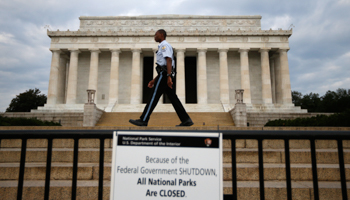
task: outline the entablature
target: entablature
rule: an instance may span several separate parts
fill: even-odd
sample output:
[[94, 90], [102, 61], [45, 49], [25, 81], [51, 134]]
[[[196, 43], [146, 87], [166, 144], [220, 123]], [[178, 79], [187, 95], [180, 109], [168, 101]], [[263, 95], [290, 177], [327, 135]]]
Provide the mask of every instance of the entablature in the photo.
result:
[[[208, 28], [204, 30], [196, 29], [186, 29], [183, 31], [175, 29], [167, 29], [167, 36], [204, 36], [208, 37], [217, 36], [286, 36], [290, 37], [292, 34], [292, 29], [288, 30], [281, 30], [283, 29], [275, 30], [260, 30], [262, 29], [254, 30], [251, 29], [247, 30], [240, 30], [242, 29], [234, 30], [220, 30], [219, 28], [211, 29]], [[153, 36], [158, 29], [153, 29], [149, 30], [143, 29], [135, 29], [134, 30], [130, 29], [120, 29], [116, 31], [111, 30], [105, 31], [100, 30], [94, 31], [89, 30], [85, 31], [80, 30], [74, 31], [66, 30], [68, 31], [59, 31], [61, 30], [53, 31], [47, 30], [47, 35], [50, 37], [64, 36], [65, 37], [73, 36], [78, 37], [89, 37], [93, 36], [97, 37], [102, 36], [111, 36], [109, 37], [118, 36]]]

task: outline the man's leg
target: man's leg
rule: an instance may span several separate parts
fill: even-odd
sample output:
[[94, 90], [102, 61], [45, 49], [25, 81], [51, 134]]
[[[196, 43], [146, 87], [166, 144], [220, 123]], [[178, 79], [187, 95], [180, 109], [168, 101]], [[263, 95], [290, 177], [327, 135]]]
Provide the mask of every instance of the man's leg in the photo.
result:
[[141, 120], [145, 122], [148, 122], [150, 117], [160, 98], [160, 97], [164, 92], [165, 86], [164, 88], [166, 77], [163, 73], [161, 73], [158, 78], [155, 82], [154, 89], [150, 99], [147, 104], [141, 116], [140, 117]]
[[[174, 87], [173, 89], [172, 89], [167, 86], [165, 90], [165, 92], [169, 98], [178, 116], [181, 121], [181, 122], [185, 122], [189, 120], [192, 122], [189, 116], [186, 111], [182, 104], [175, 93]], [[190, 124], [192, 125], [194, 123]]]

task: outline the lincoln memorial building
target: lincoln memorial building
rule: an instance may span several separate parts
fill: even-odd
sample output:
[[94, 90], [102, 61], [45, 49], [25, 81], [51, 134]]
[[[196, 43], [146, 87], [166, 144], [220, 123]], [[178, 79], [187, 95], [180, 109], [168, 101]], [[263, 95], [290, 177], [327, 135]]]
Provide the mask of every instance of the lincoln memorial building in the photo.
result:
[[[176, 68], [176, 74], [174, 84], [178, 96], [188, 112], [227, 112], [235, 107], [236, 101], [236, 90], [243, 89], [243, 101], [246, 105], [247, 112], [301, 113], [306, 111], [294, 106], [292, 102], [288, 58], [289, 38], [292, 34], [292, 30], [261, 30], [261, 16], [206, 16], [184, 15], [151, 15], [149, 16], [134, 16], [100, 17], [84, 16], [80, 17], [80, 26], [79, 30], [54, 31], [48, 30], [47, 34], [51, 39], [50, 48], [52, 55], [47, 104], [38, 108], [38, 112], [83, 112], [84, 104], [88, 102], [88, 90], [96, 91], [94, 101], [99, 109], [109, 112], [141, 112], [149, 98], [151, 90], [147, 86], [148, 82], [156, 76], [155, 67], [155, 57], [158, 44], [154, 40], [154, 34], [159, 28], [167, 31], [167, 40], [174, 48]], [[163, 96], [154, 112], [175, 112], [167, 97]]]

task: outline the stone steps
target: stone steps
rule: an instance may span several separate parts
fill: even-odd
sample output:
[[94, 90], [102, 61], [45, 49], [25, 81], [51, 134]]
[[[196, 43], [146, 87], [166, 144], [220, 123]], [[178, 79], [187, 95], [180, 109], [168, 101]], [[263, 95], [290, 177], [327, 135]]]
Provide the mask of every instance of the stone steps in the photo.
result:
[[10, 117], [17, 118], [15, 117], [31, 118], [35, 118], [39, 120], [48, 121], [53, 121], [59, 123], [63, 126], [68, 127], [81, 127], [83, 124], [83, 113], [81, 112], [71, 112], [73, 113], [65, 112], [54, 112], [50, 113], [46, 112], [45, 113], [39, 112], [34, 112], [6, 112], [2, 114], [0, 114], [1, 115], [5, 117]]
[[[74, 140], [72, 139], [53, 139], [53, 148], [73, 148], [74, 146]], [[98, 139], [80, 139], [79, 142], [79, 148], [99, 148], [100, 144], [100, 140]], [[27, 148], [47, 148], [48, 144], [47, 139], [28, 139], [27, 142]], [[1, 142], [0, 147], [3, 148], [20, 148], [22, 143], [21, 139], [2, 139]], [[104, 144], [106, 148], [111, 148], [112, 146], [112, 139], [106, 139]]]
[[[316, 160], [318, 164], [338, 164], [338, 154], [336, 149], [316, 149]], [[236, 151], [236, 159], [237, 163], [258, 163], [258, 149], [241, 149], [237, 148]], [[284, 149], [263, 149], [263, 159], [264, 163], [285, 163], [285, 156]], [[290, 149], [290, 163], [311, 163], [311, 151], [307, 149]], [[223, 149], [223, 159], [224, 163], [231, 163], [231, 153], [230, 149]], [[344, 148], [344, 161], [346, 164], [350, 163], [350, 150]]]
[[[239, 200], [251, 200], [260, 199], [259, 192], [259, 181], [237, 181], [237, 195]], [[265, 200], [278, 200], [287, 198], [286, 183], [285, 181], [265, 181]], [[72, 182], [68, 180], [52, 180], [50, 183], [50, 199], [71, 199], [71, 186]], [[77, 181], [77, 199], [81, 199], [88, 200], [97, 199], [98, 195], [98, 180], [91, 180], [89, 181]], [[310, 181], [299, 181], [297, 182], [292, 182], [292, 199], [312, 200], [314, 198], [313, 193], [313, 183]], [[334, 200], [338, 199], [342, 199], [341, 194], [341, 187], [339, 182], [329, 182], [319, 182], [319, 193], [320, 199]], [[40, 180], [38, 181], [24, 181], [23, 194], [23, 200], [34, 199], [41, 199], [44, 195], [44, 188], [45, 182]], [[18, 181], [0, 181], [0, 195], [1, 193], [0, 200], [12, 200], [16, 199]], [[103, 195], [103, 199], [107, 200], [109, 199], [110, 185], [110, 181], [104, 181]], [[223, 181], [224, 190], [224, 194], [232, 194], [232, 183], [229, 181]], [[350, 184], [348, 181], [347, 185], [348, 197], [350, 194]]]
[[[237, 199], [242, 200], [259, 200], [260, 198], [259, 185], [259, 181], [237, 181]], [[276, 200], [287, 199], [286, 181], [265, 181], [264, 183], [265, 187], [264, 191], [266, 200]], [[328, 181], [326, 182], [319, 182], [319, 199], [326, 200], [337, 200], [342, 199], [341, 187], [340, 182], [332, 182]], [[292, 185], [292, 199], [301, 200], [314, 200], [313, 187], [313, 182], [309, 181], [300, 181], [294, 182], [293, 180]], [[232, 194], [232, 181], [224, 181], [224, 194]], [[349, 197], [350, 191], [349, 182], [347, 182], [347, 193]]]
[[249, 124], [249, 126], [256, 127], [264, 127], [265, 124], [269, 121], [281, 119], [283, 120], [301, 118], [306, 118], [313, 117], [319, 115], [330, 115], [333, 113], [283, 113], [263, 112], [259, 113], [249, 112], [247, 114], [247, 121]]
[[[190, 112], [189, 115], [193, 121], [195, 127], [212, 126], [230, 126], [234, 127], [234, 123], [232, 117], [230, 113], [218, 112]], [[128, 112], [105, 112], [102, 116], [98, 122], [97, 122], [96, 126], [124, 126], [128, 127], [133, 126], [129, 123], [129, 119], [139, 119], [141, 114], [142, 113]], [[173, 127], [181, 123], [176, 113], [174, 112], [156, 112], [152, 114], [150, 120], [148, 124], [149, 127], [166, 127], [168, 126]]]
[[[318, 164], [338, 164], [338, 155], [336, 149], [316, 149], [316, 159]], [[237, 163], [258, 163], [258, 150], [256, 149], [236, 148], [236, 157]], [[91, 163], [98, 162], [99, 158], [99, 148], [79, 148], [78, 162]], [[284, 163], [284, 158], [285, 156], [284, 149], [263, 149], [264, 163]], [[19, 162], [21, 150], [20, 148], [0, 148], [0, 163]], [[73, 148], [53, 148], [52, 157], [52, 162], [73, 162]], [[307, 149], [290, 149], [290, 159], [291, 163], [311, 163], [311, 152]], [[46, 162], [47, 149], [45, 148], [28, 148], [26, 155], [26, 162]], [[231, 153], [230, 149], [223, 149], [223, 163], [231, 163]], [[112, 150], [111, 148], [106, 148], [104, 162], [111, 162]], [[350, 149], [344, 149], [344, 161], [346, 164], [350, 164]]]
[[[259, 167], [258, 163], [237, 163], [237, 181], [259, 181]], [[340, 181], [339, 164], [318, 164], [318, 181]], [[51, 168], [51, 180], [72, 180], [73, 163], [57, 163], [53, 162]], [[46, 163], [42, 162], [40, 163], [26, 163], [24, 176], [24, 180], [45, 180], [46, 174]], [[99, 176], [99, 163], [78, 163], [78, 171], [77, 180], [98, 180]], [[278, 164], [264, 163], [264, 180], [269, 181], [279, 180], [278, 181], [286, 180], [285, 175], [285, 164]], [[294, 181], [312, 181], [312, 171], [311, 164], [291, 164], [291, 179]], [[17, 180], [19, 173], [19, 163], [0, 163], [0, 180]], [[232, 180], [232, 171], [231, 164], [225, 163], [223, 165], [224, 181], [228, 181]], [[104, 180], [110, 180], [111, 176], [111, 163], [104, 163]], [[345, 166], [347, 181], [350, 181], [350, 164], [346, 164]]]

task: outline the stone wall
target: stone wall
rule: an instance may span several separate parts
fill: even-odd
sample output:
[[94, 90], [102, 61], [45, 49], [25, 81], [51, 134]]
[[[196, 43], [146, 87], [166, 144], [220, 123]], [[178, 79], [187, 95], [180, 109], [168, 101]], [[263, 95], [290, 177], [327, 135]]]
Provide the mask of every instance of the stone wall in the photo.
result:
[[20, 112], [4, 112], [6, 113], [1, 113], [0, 115], [6, 117], [15, 117], [34, 118], [44, 121], [51, 121], [59, 123], [63, 126], [68, 127], [82, 127], [83, 125], [83, 113], [40, 113]]
[[91, 127], [95, 126], [98, 120], [100, 119], [104, 112], [103, 110], [97, 108], [95, 104], [85, 104], [84, 107], [84, 115], [83, 126], [86, 127]]

